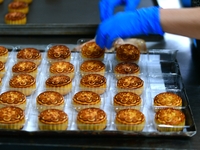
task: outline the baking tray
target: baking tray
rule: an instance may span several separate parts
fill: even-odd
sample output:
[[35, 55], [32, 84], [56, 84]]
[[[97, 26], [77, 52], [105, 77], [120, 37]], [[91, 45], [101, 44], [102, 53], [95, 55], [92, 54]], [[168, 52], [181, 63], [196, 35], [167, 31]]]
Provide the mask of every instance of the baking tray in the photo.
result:
[[[99, 13], [98, 4], [99, 0], [75, 0], [71, 1], [67, 0], [34, 0], [30, 5], [30, 10], [27, 16], [27, 25], [6, 25], [4, 22], [4, 17], [8, 10], [7, 6], [13, 0], [5, 0], [0, 6], [0, 35], [95, 35], [97, 27], [100, 21], [99, 17]], [[157, 6], [158, 4], [156, 0], [142, 0], [138, 8], [145, 7], [153, 6]], [[144, 36], [151, 40], [155, 39], [157, 40], [163, 37], [162, 36], [156, 35], [151, 35], [147, 36]], [[116, 8], [116, 12], [121, 11], [123, 7]]]
[[[143, 79], [145, 84], [143, 93], [141, 96], [143, 100], [142, 109], [141, 111], [144, 113], [147, 119], [147, 124], [142, 132], [122, 131], [117, 131], [113, 119], [116, 113], [113, 111], [112, 98], [116, 90], [115, 84], [116, 80], [113, 73], [113, 66], [115, 63], [115, 52], [107, 52], [104, 61], [106, 64], [106, 77], [108, 82], [106, 93], [101, 96], [103, 100], [104, 104], [103, 108], [106, 112], [108, 116], [108, 121], [107, 128], [102, 131], [79, 131], [76, 126], [76, 123], [73, 116], [76, 115], [76, 112], [71, 104], [71, 99], [73, 95], [78, 90], [80, 77], [79, 73], [79, 66], [81, 62], [81, 59], [79, 51], [73, 51], [79, 44], [53, 43], [54, 44], [42, 45], [19, 45], [15, 46], [9, 45], [1, 45], [9, 48], [9, 58], [6, 64], [7, 70], [2, 82], [1, 89], [1, 93], [8, 90], [8, 82], [12, 75], [11, 70], [12, 66], [16, 63], [16, 54], [20, 49], [28, 47], [32, 47], [36, 48], [41, 51], [42, 57], [42, 62], [38, 68], [37, 82], [37, 86], [36, 90], [32, 95], [27, 97], [28, 101], [26, 112], [26, 121], [22, 130], [10, 130], [0, 129], [1, 135], [8, 136], [12, 135], [33, 136], [47, 136], [51, 135], [58, 136], [64, 136], [69, 137], [73, 136], [77, 137], [86, 136], [93, 136], [97, 137], [104, 136], [120, 136], [118, 137], [126, 136], [124, 137], [133, 136], [143, 136], [147, 137], [168, 136], [191, 137], [196, 134], [196, 127], [185, 88], [183, 83], [176, 58], [177, 50], [160, 49], [158, 50], [150, 50], [146, 53], [142, 53], [139, 63], [138, 63], [141, 68], [141, 72], [139, 76]], [[68, 129], [64, 131], [41, 131], [38, 129], [37, 118], [38, 112], [35, 104], [35, 100], [36, 96], [44, 90], [44, 82], [47, 77], [49, 64], [46, 58], [46, 52], [50, 46], [61, 44], [68, 46], [72, 51], [72, 58], [70, 62], [74, 64], [76, 73], [75, 80], [73, 80], [73, 90], [69, 94], [65, 96], [66, 101], [65, 110], [69, 114], [70, 118], [70, 124]], [[152, 105], [152, 100], [156, 93], [159, 93], [163, 91], [171, 91], [178, 94], [182, 97], [183, 101], [183, 105], [182, 109], [186, 116], [186, 124], [183, 131], [179, 132], [158, 132], [155, 127], [153, 120], [154, 111]]]

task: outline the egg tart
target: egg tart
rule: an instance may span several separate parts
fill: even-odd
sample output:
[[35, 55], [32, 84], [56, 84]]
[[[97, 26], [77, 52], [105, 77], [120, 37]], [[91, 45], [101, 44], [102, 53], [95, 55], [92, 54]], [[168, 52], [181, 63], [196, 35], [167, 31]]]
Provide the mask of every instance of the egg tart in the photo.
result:
[[90, 91], [96, 92], [98, 94], [103, 94], [106, 90], [106, 77], [103, 76], [99, 74], [89, 74], [84, 76], [83, 76], [80, 81], [80, 87], [82, 90], [87, 91], [89, 90]]
[[107, 116], [105, 112], [101, 109], [97, 108], [87, 108], [80, 110], [77, 115], [77, 121], [76, 119], [77, 126], [79, 130], [104, 130], [106, 128], [107, 120]]
[[94, 73], [104, 75], [105, 73], [105, 68], [106, 68], [104, 63], [102, 61], [98, 60], [87, 60], [83, 62], [80, 66], [80, 72], [82, 76], [89, 74], [93, 74]]
[[58, 75], [50, 77], [46, 80], [45, 85], [46, 83], [46, 89], [50, 91], [54, 91], [58, 92], [63, 95], [65, 95], [69, 93], [71, 91], [72, 87], [72, 81], [70, 77], [69, 76], [61, 75]]
[[69, 48], [67, 46], [63, 45], [55, 45], [51, 47], [50, 47], [47, 52], [47, 58], [49, 61], [51, 63], [59, 61], [63, 61], [70, 62], [71, 58], [71, 52]]
[[120, 92], [116, 94], [113, 99], [113, 104], [116, 112], [117, 111], [118, 111], [122, 109], [128, 108], [132, 108], [140, 110], [142, 102], [142, 100], [140, 96], [134, 93], [130, 92]]
[[39, 65], [41, 62], [42, 57], [40, 52], [39, 50], [35, 48], [27, 47], [28, 48], [24, 48], [20, 50], [17, 54], [17, 60], [20, 61], [32, 61], [37, 65]]
[[4, 63], [6, 63], [6, 60], [7, 62], [9, 52], [7, 48], [3, 46], [0, 46], [0, 61]]
[[35, 90], [36, 88], [36, 81], [34, 77], [28, 74], [19, 74], [14, 76], [10, 79], [9, 83], [10, 89], [19, 91], [26, 95], [27, 96], [31, 95]]
[[96, 43], [96, 42], [93, 41], [91, 42], [86, 43], [82, 46], [81, 51], [81, 56], [83, 60], [89, 60], [87, 59], [92, 60], [103, 60], [104, 58], [105, 53], [105, 49], [100, 48]]
[[43, 111], [47, 109], [56, 109], [63, 110], [64, 108], [64, 101], [65, 103], [63, 95], [60, 94], [60, 93], [53, 91], [45, 91], [41, 93], [36, 97], [36, 102], [37, 108], [39, 111], [39, 112]]
[[125, 76], [130, 76], [134, 75], [135, 76], [139, 75], [140, 71], [140, 67], [135, 63], [131, 62], [122, 62], [120, 63], [119, 63], [115, 66], [114, 71], [115, 77], [118, 79]]
[[38, 125], [40, 130], [67, 130], [68, 126], [68, 116], [64, 111], [57, 109], [48, 109], [43, 111], [39, 114], [38, 119]]
[[78, 92], [74, 95], [72, 99], [72, 103], [74, 107], [77, 111], [80, 111], [81, 109], [91, 107], [100, 108], [101, 103], [101, 99], [100, 95], [94, 92], [90, 91], [80, 91]]
[[55, 75], [59, 75], [63, 74], [61, 75], [66, 75], [70, 77], [72, 79], [74, 78], [75, 72], [75, 68], [73, 64], [69, 62], [59, 61], [61, 62], [56, 62], [52, 63], [49, 69], [50, 75], [51, 76]]
[[133, 109], [123, 109], [118, 111], [115, 118], [115, 122], [117, 130], [132, 131], [142, 131], [144, 129], [145, 123], [146, 122], [145, 119], [145, 115], [141, 112], [139, 110]]
[[8, 106], [6, 107], [0, 108], [0, 128], [3, 129], [13, 129], [18, 130], [22, 129], [25, 123], [25, 116], [24, 112], [21, 108], [12, 106]]
[[171, 108], [163, 108], [165, 109], [160, 109], [156, 112], [155, 117], [155, 122], [157, 130], [161, 132], [175, 132], [182, 131], [185, 125], [186, 118], [184, 113], [180, 110]]
[[17, 2], [14, 1], [10, 3], [9, 3], [8, 7], [8, 11], [11, 12], [21, 12], [25, 14], [27, 14], [29, 11], [29, 7], [27, 3], [20, 1], [15, 1]]
[[124, 91], [128, 92], [127, 91], [135, 93], [138, 95], [141, 95], [143, 91], [144, 85], [144, 81], [140, 78], [136, 76], [126, 76], [124, 77], [123, 77], [117, 80], [117, 88], [118, 92], [122, 92]]
[[131, 44], [123, 44], [121, 45], [115, 49], [116, 51], [116, 60], [120, 62], [123, 61], [133, 62], [138, 63], [138, 62], [140, 58], [140, 50], [135, 46]]
[[0, 61], [0, 78], [3, 78], [6, 70], [5, 68], [5, 64], [4, 63]]
[[27, 20], [26, 14], [21, 12], [10, 12], [6, 14], [4, 18], [6, 24], [15, 25], [21, 25], [26, 24]]
[[33, 76], [35, 78], [36, 78], [38, 70], [37, 71], [37, 66], [34, 62], [30, 61], [20, 61], [13, 65], [12, 70], [13, 74], [29, 74]]
[[21, 108], [23, 110], [25, 110], [26, 106], [26, 96], [22, 93], [18, 91], [7, 91], [3, 93], [0, 96], [0, 108], [7, 106], [15, 106]]

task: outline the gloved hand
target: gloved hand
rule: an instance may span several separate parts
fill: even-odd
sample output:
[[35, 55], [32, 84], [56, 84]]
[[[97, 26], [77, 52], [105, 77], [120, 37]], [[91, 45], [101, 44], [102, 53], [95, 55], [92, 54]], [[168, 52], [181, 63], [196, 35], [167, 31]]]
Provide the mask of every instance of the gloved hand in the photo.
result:
[[126, 38], [141, 35], [156, 34], [163, 35], [164, 33], [160, 24], [160, 14], [159, 7], [151, 7], [139, 9], [133, 12], [121, 12], [106, 20], [101, 23], [98, 28], [95, 40], [98, 45], [102, 48], [106, 48], [110, 49], [114, 41], [119, 38]]
[[181, 0], [182, 5], [185, 7], [191, 7], [192, 3], [191, 4], [191, 0]]
[[140, 1], [141, 0], [101, 0], [99, 3], [100, 18], [102, 22], [103, 21], [108, 18], [112, 16], [114, 12], [115, 7], [122, 5], [125, 5], [125, 11], [134, 11], [138, 5]]

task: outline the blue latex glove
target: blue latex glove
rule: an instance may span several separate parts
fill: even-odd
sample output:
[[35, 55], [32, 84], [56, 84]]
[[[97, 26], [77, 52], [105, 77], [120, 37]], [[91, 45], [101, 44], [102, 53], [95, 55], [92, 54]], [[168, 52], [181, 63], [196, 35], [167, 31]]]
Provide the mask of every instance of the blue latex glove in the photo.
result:
[[112, 16], [114, 12], [115, 7], [122, 5], [125, 5], [125, 11], [134, 11], [138, 5], [140, 1], [141, 0], [101, 0], [99, 3], [100, 18], [102, 22], [103, 21], [108, 18]]
[[186, 7], [191, 7], [191, 0], [181, 0], [183, 6]]
[[115, 40], [119, 38], [126, 38], [141, 35], [156, 34], [163, 35], [164, 33], [160, 24], [160, 14], [159, 7], [147, 7], [149, 8], [145, 8], [139, 9], [133, 12], [121, 12], [106, 20], [99, 25], [95, 39], [97, 44], [102, 48], [111, 48], [112, 45]]

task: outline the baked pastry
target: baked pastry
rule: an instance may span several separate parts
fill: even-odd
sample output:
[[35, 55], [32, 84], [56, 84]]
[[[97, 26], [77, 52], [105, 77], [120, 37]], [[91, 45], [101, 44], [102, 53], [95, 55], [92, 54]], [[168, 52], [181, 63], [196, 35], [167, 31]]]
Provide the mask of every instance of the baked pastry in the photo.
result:
[[171, 132], [182, 131], [185, 125], [186, 118], [184, 113], [180, 110], [171, 108], [163, 108], [165, 109], [160, 109], [156, 112], [155, 117], [155, 122], [157, 130], [163, 132]]
[[14, 76], [10, 79], [9, 83], [10, 89], [19, 91], [26, 95], [27, 96], [31, 95], [35, 90], [36, 88], [36, 81], [34, 77], [28, 74], [19, 74]]
[[37, 108], [39, 112], [43, 111], [47, 109], [56, 109], [63, 110], [64, 108], [64, 103], [65, 103], [63, 95], [60, 94], [60, 93], [53, 91], [45, 91], [41, 93], [36, 97], [36, 102]]
[[119, 111], [119, 110], [127, 108], [131, 108], [135, 109], [140, 110], [142, 102], [142, 100], [140, 96], [134, 93], [130, 92], [120, 92], [116, 94], [113, 99], [113, 103], [115, 110], [115, 111]]
[[72, 103], [74, 107], [77, 111], [80, 111], [81, 109], [91, 107], [100, 108], [101, 103], [101, 99], [100, 95], [94, 92], [90, 91], [80, 91], [78, 92], [74, 95], [72, 99]]
[[58, 92], [63, 95], [65, 95], [69, 93], [71, 91], [72, 87], [72, 81], [70, 77], [69, 76], [61, 75], [58, 75], [50, 77], [46, 80], [45, 85], [46, 83], [46, 89], [49, 91], [54, 91]]
[[126, 61], [138, 63], [138, 62], [140, 58], [140, 50], [135, 46], [131, 44], [123, 44], [121, 45], [115, 49], [116, 51], [116, 60], [120, 62], [121, 61]]
[[8, 7], [8, 11], [11, 12], [21, 12], [25, 14], [27, 14], [29, 11], [29, 7], [27, 3], [20, 1], [15, 1], [17, 2], [14, 1], [10, 3], [9, 3]]
[[133, 109], [123, 109], [118, 111], [115, 118], [115, 122], [117, 130], [134, 131], [142, 131], [144, 129], [145, 123], [146, 122], [145, 119], [145, 115], [141, 112], [139, 110]]
[[35, 78], [36, 78], [38, 70], [37, 71], [37, 66], [34, 62], [30, 61], [21, 61], [19, 62], [14, 65], [13, 65], [12, 69], [12, 73], [15, 74], [29, 74], [33, 76]]
[[0, 108], [7, 106], [13, 106], [21, 108], [23, 110], [25, 110], [27, 102], [26, 97], [24, 94], [18, 91], [5, 91], [7, 92], [3, 92], [0, 96]]
[[0, 0], [0, 4], [3, 3], [4, 0]]
[[100, 48], [96, 43], [97, 42], [94, 41], [86, 43], [82, 46], [81, 51], [81, 56], [83, 60], [89, 60], [87, 59], [94, 60], [103, 60], [104, 58], [105, 53], [105, 49]]
[[15, 0], [13, 1], [17, 1], [26, 2], [28, 4], [32, 3], [32, 0]]
[[25, 116], [24, 112], [21, 108], [12, 106], [8, 106], [6, 107], [0, 108], [0, 128], [3, 129], [14, 129], [18, 130], [23, 128], [25, 121]]
[[97, 108], [86, 108], [81, 110], [80, 110], [78, 114], [77, 115], [77, 121], [76, 119], [77, 126], [79, 130], [104, 130], [106, 128], [107, 120], [107, 116], [105, 112], [101, 109]]
[[135, 75], [135, 76], [139, 75], [140, 71], [140, 67], [135, 63], [131, 62], [122, 62], [120, 63], [119, 63], [115, 66], [114, 71], [115, 77], [118, 79], [125, 76], [131, 76]]
[[61, 75], [66, 75], [70, 77], [72, 79], [74, 78], [75, 70], [75, 68], [73, 64], [69, 62], [59, 61], [61, 62], [56, 62], [52, 63], [49, 69], [50, 75], [51, 76], [55, 75], [59, 75], [63, 74]]
[[39, 114], [38, 119], [38, 125], [40, 130], [67, 130], [68, 126], [68, 116], [64, 111], [57, 109], [48, 109], [43, 111]]
[[3, 78], [6, 70], [5, 68], [5, 64], [4, 63], [0, 61], [0, 78]]
[[32, 61], [37, 65], [39, 65], [41, 62], [42, 57], [40, 52], [39, 50], [35, 48], [27, 47], [28, 48], [24, 48], [20, 50], [17, 54], [17, 60], [20, 61]]
[[90, 74], [83, 76], [80, 81], [80, 88], [85, 91], [89, 91], [87, 90], [95, 92], [98, 94], [103, 94], [106, 90], [106, 86], [107, 86], [106, 84], [107, 80], [106, 82], [106, 77], [103, 76], [99, 74]]
[[94, 73], [104, 75], [105, 73], [105, 68], [106, 68], [104, 63], [102, 61], [98, 60], [87, 60], [83, 62], [80, 66], [80, 72], [82, 76], [89, 74], [93, 74]]
[[174, 108], [179, 109], [177, 108], [182, 106], [182, 98], [178, 95], [174, 93], [170, 92], [164, 92], [157, 94], [154, 98], [154, 103], [153, 103], [155, 110], [168, 107]]
[[70, 62], [71, 58], [71, 52], [69, 48], [67, 46], [63, 45], [55, 45], [51, 47], [50, 47], [47, 52], [47, 58], [49, 61], [51, 63], [59, 61], [63, 61]]
[[6, 63], [6, 60], [7, 62], [9, 52], [7, 48], [3, 46], [0, 46], [0, 61], [4, 63]]
[[131, 92], [135, 93], [139, 95], [141, 95], [143, 91], [144, 87], [144, 81], [140, 78], [136, 76], [126, 76], [124, 77], [123, 77], [117, 80], [117, 88], [118, 92], [128, 91]]
[[6, 24], [17, 25], [21, 25], [26, 24], [27, 20], [26, 14], [25, 14], [21, 12], [10, 12], [6, 14], [4, 19]]

